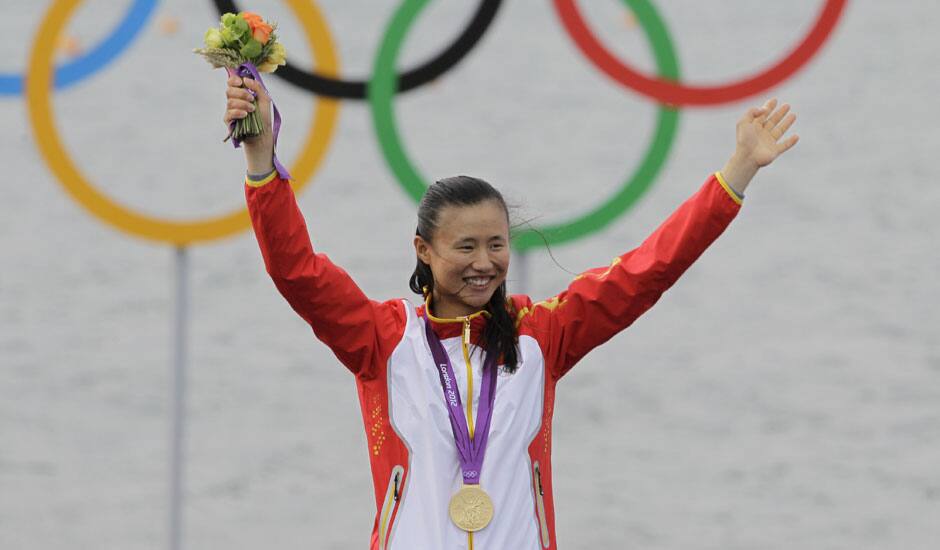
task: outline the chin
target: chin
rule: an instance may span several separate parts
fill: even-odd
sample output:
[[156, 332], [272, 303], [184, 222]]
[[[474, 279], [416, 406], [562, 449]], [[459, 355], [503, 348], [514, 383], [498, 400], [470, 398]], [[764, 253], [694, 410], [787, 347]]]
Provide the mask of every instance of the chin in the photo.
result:
[[477, 309], [482, 309], [490, 302], [498, 287], [494, 287], [493, 289], [483, 293], [478, 292], [468, 295], [461, 296], [461, 300], [468, 306]]
[[468, 299], [464, 299], [464, 303], [469, 306], [476, 309], [483, 309], [492, 297], [493, 293], [489, 293], [489, 295], [484, 298], [482, 297], [477, 297]]

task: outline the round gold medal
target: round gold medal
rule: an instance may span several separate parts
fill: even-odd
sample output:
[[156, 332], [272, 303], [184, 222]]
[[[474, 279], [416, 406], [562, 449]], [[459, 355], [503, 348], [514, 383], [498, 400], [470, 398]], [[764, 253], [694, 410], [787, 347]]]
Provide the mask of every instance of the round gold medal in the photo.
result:
[[458, 528], [468, 532], [479, 531], [488, 525], [494, 514], [494, 509], [492, 501], [486, 492], [477, 485], [464, 485], [461, 490], [452, 497], [449, 504], [449, 515]]

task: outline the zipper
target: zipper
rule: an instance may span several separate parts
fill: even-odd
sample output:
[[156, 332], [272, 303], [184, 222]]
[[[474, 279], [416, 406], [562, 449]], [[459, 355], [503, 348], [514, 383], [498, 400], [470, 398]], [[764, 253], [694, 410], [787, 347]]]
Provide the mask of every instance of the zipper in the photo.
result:
[[467, 392], [465, 396], [467, 412], [466, 412], [469, 435], [472, 440], [474, 433], [474, 424], [472, 411], [473, 397], [473, 372], [469, 352], [469, 346], [471, 333], [470, 326], [471, 321], [466, 316], [463, 320], [463, 328], [462, 349], [465, 361], [467, 374]]
[[549, 549], [550, 544], [549, 533], [546, 518], [544, 500], [544, 491], [542, 483], [539, 463], [537, 460], [533, 465], [533, 476], [538, 520], [540, 527], [542, 546]]
[[397, 465], [392, 469], [384, 503], [380, 516], [379, 533], [379, 550], [386, 550], [390, 526], [391, 518], [400, 500], [401, 494], [401, 485], [404, 469], [402, 465]]
[[401, 472], [396, 472], [394, 478], [394, 488], [393, 497], [396, 502], [400, 500], [400, 488]]
[[[464, 317], [463, 322], [463, 326], [462, 349], [465, 361], [467, 373], [467, 390], [465, 399], [467, 403], [467, 422], [469, 435], [472, 441], [474, 434], [474, 427], [472, 410], [473, 398], [473, 373], [472, 366], [469, 354], [469, 347], [471, 332], [471, 322], [469, 317]], [[473, 533], [468, 531], [468, 550], [473, 550]]]

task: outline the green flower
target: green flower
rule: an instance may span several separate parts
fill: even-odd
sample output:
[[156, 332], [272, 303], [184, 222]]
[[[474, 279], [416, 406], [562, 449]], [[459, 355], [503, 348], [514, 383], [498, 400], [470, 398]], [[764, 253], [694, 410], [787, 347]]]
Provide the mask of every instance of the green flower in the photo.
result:
[[250, 34], [250, 27], [247, 21], [240, 16], [236, 16], [233, 26], [238, 33], [240, 37]]
[[252, 38], [250, 39], [241, 47], [240, 51], [241, 55], [247, 59], [253, 59], [262, 53], [262, 44], [258, 41]]
[[220, 33], [223, 40], [226, 46], [237, 46], [240, 36], [234, 28], [226, 26], [227, 27], [223, 27]]
[[251, 31], [248, 22], [239, 15], [228, 13], [222, 16], [222, 24], [221, 33], [226, 45], [233, 46], [244, 43], [251, 38]]
[[222, 34], [217, 28], [211, 28], [207, 30], [204, 36], [204, 43], [207, 48], [222, 48], [224, 44], [224, 40]]

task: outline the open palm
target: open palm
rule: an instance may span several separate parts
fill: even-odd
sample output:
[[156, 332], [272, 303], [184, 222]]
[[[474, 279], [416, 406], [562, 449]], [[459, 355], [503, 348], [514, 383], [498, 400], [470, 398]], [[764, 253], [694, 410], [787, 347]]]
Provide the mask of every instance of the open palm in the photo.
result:
[[800, 138], [794, 134], [783, 140], [784, 135], [796, 119], [796, 114], [789, 112], [791, 107], [787, 104], [783, 104], [777, 107], [777, 99], [771, 99], [762, 108], [749, 110], [738, 122], [736, 132], [738, 150], [746, 155], [759, 167], [767, 166], [779, 156], [794, 146]]

